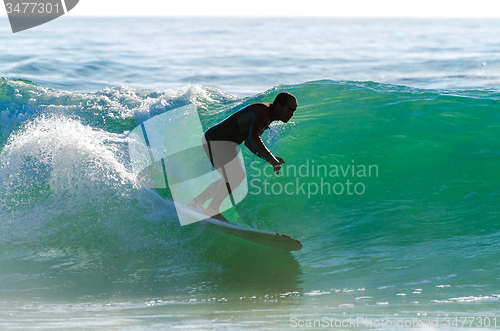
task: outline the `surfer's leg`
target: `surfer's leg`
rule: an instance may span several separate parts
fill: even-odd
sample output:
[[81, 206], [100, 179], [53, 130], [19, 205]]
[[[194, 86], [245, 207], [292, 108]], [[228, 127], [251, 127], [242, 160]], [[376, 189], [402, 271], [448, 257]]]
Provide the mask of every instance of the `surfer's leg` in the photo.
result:
[[204, 204], [210, 199], [214, 197], [221, 184], [225, 183], [224, 179], [219, 179], [211, 184], [202, 192], [189, 203], [186, 205], [189, 207], [197, 208], [202, 209]]
[[224, 141], [209, 141], [204, 135], [202, 143], [206, 153], [213, 167], [221, 174], [222, 178], [212, 183], [188, 204], [189, 207], [203, 209], [203, 205], [212, 198], [212, 200], [203, 213], [208, 216], [223, 221], [228, 222], [220, 212], [220, 207], [222, 203], [236, 187], [240, 185], [245, 178], [245, 173], [241, 166], [237, 156], [238, 154], [235, 143]]
[[234, 161], [229, 163], [224, 166], [217, 169], [221, 174], [223, 178], [222, 182], [217, 181], [216, 183], [219, 184], [214, 196], [208, 207], [211, 211], [219, 211], [220, 207], [222, 203], [245, 179], [245, 172], [242, 167], [239, 159], [234, 159]]
[[213, 188], [217, 187], [216, 191], [210, 193], [215, 193], [212, 200], [207, 208], [205, 213], [215, 213], [222, 218], [224, 218], [219, 214], [219, 210], [222, 203], [232, 192], [237, 187], [245, 180], [245, 172], [238, 157], [237, 145], [230, 142], [217, 142], [207, 142], [207, 146], [206, 151], [214, 167], [221, 175], [223, 179], [213, 183]]
[[[224, 179], [220, 179], [210, 184], [203, 192], [202, 192], [195, 197], [192, 201], [187, 204], [188, 207], [194, 208], [203, 209], [203, 205], [209, 200], [213, 198], [218, 190], [220, 185], [225, 182]], [[209, 140], [206, 139], [205, 134], [202, 138], [202, 144], [206, 154], [210, 162], [215, 169], [219, 168], [214, 161], [214, 155], [217, 159], [217, 157], [220, 153], [212, 153], [213, 149], [220, 145], [215, 144]]]

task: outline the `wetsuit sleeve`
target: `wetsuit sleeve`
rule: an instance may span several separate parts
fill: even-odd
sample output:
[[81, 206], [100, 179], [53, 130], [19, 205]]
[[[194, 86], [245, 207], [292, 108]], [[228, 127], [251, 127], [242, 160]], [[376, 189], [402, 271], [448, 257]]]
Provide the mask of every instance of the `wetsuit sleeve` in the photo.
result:
[[261, 134], [265, 127], [268, 123], [268, 118], [259, 112], [252, 112], [253, 116], [252, 122], [250, 126], [248, 137], [245, 141], [245, 145], [257, 156], [264, 159], [268, 162], [277, 161], [275, 157], [267, 148], [264, 144], [261, 138]]

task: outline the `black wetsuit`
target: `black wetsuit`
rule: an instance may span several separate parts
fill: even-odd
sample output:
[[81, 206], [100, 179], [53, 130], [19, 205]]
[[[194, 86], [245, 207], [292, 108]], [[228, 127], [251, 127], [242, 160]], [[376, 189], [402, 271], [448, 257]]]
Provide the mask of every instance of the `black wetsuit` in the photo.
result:
[[[273, 105], [262, 103], [255, 103], [244, 108], [238, 111], [221, 122], [207, 130], [204, 135], [209, 147], [208, 155], [213, 165], [217, 168], [226, 164], [237, 156], [236, 146], [244, 142], [251, 152], [269, 162], [273, 160], [277, 162], [276, 158], [266, 147], [262, 141], [261, 136], [264, 131], [268, 128], [271, 122], [270, 115]], [[216, 142], [227, 142], [230, 144], [213, 144]]]

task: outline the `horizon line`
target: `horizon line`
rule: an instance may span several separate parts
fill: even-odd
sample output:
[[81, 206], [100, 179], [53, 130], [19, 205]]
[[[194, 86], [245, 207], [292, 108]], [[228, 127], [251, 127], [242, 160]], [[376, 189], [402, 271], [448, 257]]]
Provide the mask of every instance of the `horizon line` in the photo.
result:
[[95, 15], [79, 14], [75, 13], [76, 14], [66, 14], [66, 16], [77, 17], [113, 18], [190, 18], [346, 18], [350, 19], [359, 18], [381, 18], [385, 19], [389, 18], [402, 19], [432, 19], [436, 18], [441, 19], [466, 18], [471, 19], [480, 19], [484, 18], [491, 19], [500, 19], [500, 14], [497, 16], [438, 16], [440, 15], [432, 16], [373, 16], [369, 15], [363, 16], [350, 16], [346, 15], [344, 16], [336, 15], [338, 16], [303, 15], [305, 16], [297, 15], [284, 15], [280, 16], [266, 15], [184, 15], [182, 14], [166, 15], [109, 15], [111, 14]]

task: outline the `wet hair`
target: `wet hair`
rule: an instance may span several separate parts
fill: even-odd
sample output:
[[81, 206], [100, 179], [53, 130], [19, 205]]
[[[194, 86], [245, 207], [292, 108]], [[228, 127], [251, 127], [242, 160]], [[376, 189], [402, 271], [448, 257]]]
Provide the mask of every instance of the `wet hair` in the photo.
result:
[[280, 92], [276, 97], [273, 103], [274, 105], [279, 104], [283, 107], [287, 105], [288, 101], [289, 98], [293, 98], [297, 103], [297, 100], [295, 96], [290, 93], [286, 92]]

